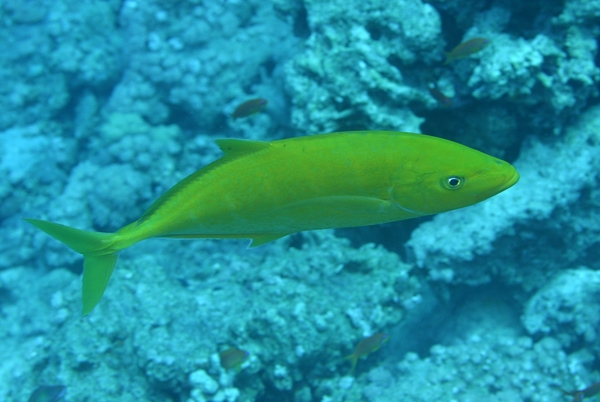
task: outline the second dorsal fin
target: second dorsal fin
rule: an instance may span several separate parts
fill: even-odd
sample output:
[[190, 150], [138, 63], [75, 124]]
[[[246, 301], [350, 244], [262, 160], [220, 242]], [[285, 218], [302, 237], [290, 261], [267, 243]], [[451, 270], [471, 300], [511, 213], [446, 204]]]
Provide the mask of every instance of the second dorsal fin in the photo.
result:
[[224, 156], [232, 156], [236, 157], [244, 155], [253, 153], [267, 148], [271, 145], [269, 142], [241, 139], [217, 139], [215, 142], [224, 154]]

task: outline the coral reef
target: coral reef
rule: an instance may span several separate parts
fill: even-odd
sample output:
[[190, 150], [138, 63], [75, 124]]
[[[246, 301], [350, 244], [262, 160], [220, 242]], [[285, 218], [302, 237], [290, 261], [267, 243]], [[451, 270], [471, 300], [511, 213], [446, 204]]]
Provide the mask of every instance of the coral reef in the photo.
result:
[[[26, 267], [2, 272], [3, 314], [21, 317], [3, 328], [3, 337], [11, 337], [17, 343], [27, 340], [18, 348], [22, 353], [16, 365], [39, 364], [44, 368], [35, 376], [5, 372], [3, 383], [21, 384], [1, 391], [7, 398], [24, 399], [22, 391], [41, 381], [57, 378], [69, 385], [69, 398], [80, 400], [91, 394], [114, 400], [165, 400], [169, 395], [191, 393], [193, 400], [219, 400], [216, 395], [232, 401], [243, 390], [239, 400], [253, 400], [252, 396], [269, 386], [287, 392], [296, 384], [308, 384], [324, 372], [340, 367], [348, 369], [341, 359], [344, 352], [366, 334], [401, 322], [420, 294], [420, 283], [408, 275], [408, 267], [394, 254], [370, 244], [357, 249], [350, 247], [347, 240], [334, 238], [329, 230], [312, 240], [296, 240], [304, 245], [300, 248], [289, 248], [289, 241], [280, 241], [259, 251], [233, 254], [225, 249], [242, 246], [238, 240], [219, 253], [210, 244], [150, 241], [124, 254], [111, 286], [98, 310], [86, 318], [81, 318], [79, 308], [80, 287], [74, 273], [59, 269], [46, 274], [34, 273]], [[239, 344], [253, 356], [240, 374], [226, 372], [218, 365], [217, 345]], [[177, 250], [180, 269], [169, 273], [162, 263], [170, 261], [168, 248]], [[34, 289], [35, 300], [19, 298], [24, 288]], [[28, 318], [42, 314], [46, 319], [32, 321]], [[28, 349], [36, 348], [35, 356], [26, 355]], [[94, 371], [94, 381], [85, 380]], [[143, 378], [134, 374], [142, 370]]]
[[367, 128], [394, 129], [404, 131], [416, 131], [423, 120], [416, 116], [407, 106], [412, 103], [426, 103], [428, 98], [424, 91], [413, 88], [414, 77], [408, 78], [424, 63], [431, 63], [442, 48], [440, 18], [432, 7], [417, 0], [392, 3], [382, 1], [359, 2], [339, 19], [339, 12], [344, 6], [344, 1], [333, 1], [325, 3], [317, 1], [305, 1], [304, 6], [308, 15], [308, 26], [312, 33], [303, 52], [294, 58], [286, 67], [286, 86], [292, 97], [292, 123], [309, 133], [325, 132]]
[[523, 323], [526, 329], [532, 334], [544, 334], [553, 333], [557, 334], [563, 347], [567, 348], [576, 342], [583, 342], [596, 349], [597, 331], [599, 320], [596, 311], [600, 296], [600, 277], [598, 272], [582, 267], [577, 269], [562, 271], [528, 301], [523, 318]]
[[[0, 400], [25, 401], [41, 383], [67, 386], [65, 401], [327, 401], [555, 401], [562, 397], [559, 389], [583, 389], [598, 380], [600, 350], [597, 346], [600, 214], [600, 111], [599, 0], [511, 0], [287, 1], [144, 1], [8, 0], [0, 3], [0, 34], [7, 48], [0, 56], [0, 222]], [[136, 219], [171, 186], [221, 155], [213, 140], [222, 137], [268, 140], [324, 132], [359, 129], [423, 132], [461, 142], [514, 163], [522, 177], [517, 186], [479, 205], [406, 224], [389, 224], [365, 229], [298, 233], [252, 250], [241, 240], [149, 240], [124, 251], [103, 300], [92, 314], [81, 318], [81, 257], [23, 222], [20, 217], [48, 219], [83, 229], [112, 232]], [[359, 362], [351, 376], [347, 358], [361, 339], [380, 331], [391, 340]], [[485, 38], [488, 45], [444, 65], [444, 52], [472, 38]], [[221, 367], [218, 353], [231, 346], [250, 352], [240, 371]], [[261, 113], [235, 119], [231, 115], [239, 104], [258, 96], [269, 102]]]

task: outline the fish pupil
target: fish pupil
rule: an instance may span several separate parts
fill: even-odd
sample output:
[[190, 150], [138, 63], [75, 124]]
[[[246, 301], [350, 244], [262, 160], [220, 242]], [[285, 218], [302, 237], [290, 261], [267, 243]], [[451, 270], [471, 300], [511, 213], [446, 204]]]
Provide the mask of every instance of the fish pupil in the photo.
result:
[[460, 185], [461, 181], [459, 178], [455, 177], [450, 177], [448, 180], [448, 182], [449, 186], [454, 187], [458, 187], [456, 186]]

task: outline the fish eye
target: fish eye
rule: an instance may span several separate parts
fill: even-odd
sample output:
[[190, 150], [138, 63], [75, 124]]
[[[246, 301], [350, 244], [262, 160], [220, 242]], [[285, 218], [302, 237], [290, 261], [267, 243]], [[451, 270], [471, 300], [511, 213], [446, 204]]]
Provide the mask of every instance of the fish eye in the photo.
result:
[[448, 189], [453, 190], [457, 189], [463, 186], [465, 180], [461, 177], [457, 176], [450, 176], [444, 179], [443, 180], [443, 186]]

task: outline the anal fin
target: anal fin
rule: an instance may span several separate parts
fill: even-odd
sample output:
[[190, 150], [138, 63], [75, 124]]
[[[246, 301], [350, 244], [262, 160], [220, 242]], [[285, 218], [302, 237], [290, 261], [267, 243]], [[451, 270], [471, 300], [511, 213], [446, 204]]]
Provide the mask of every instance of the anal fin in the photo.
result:
[[195, 238], [214, 239], [251, 239], [251, 243], [249, 248], [257, 247], [268, 243], [288, 235], [290, 233], [284, 233], [282, 234], [184, 234], [178, 235], [176, 234], [160, 236], [163, 237], [168, 238], [191, 239]]
[[285, 234], [273, 234], [253, 235], [251, 238], [252, 241], [248, 248], [252, 248], [260, 246], [271, 242], [288, 235], [287, 233]]

